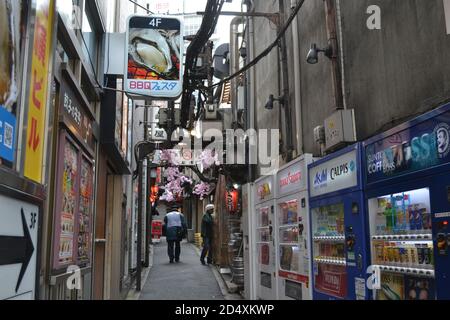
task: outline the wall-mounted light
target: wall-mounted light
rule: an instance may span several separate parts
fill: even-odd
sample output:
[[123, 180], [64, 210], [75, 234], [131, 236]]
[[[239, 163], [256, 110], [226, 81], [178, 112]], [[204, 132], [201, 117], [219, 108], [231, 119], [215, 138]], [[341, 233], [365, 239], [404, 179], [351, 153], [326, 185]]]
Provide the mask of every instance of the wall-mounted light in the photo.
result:
[[269, 98], [269, 99], [265, 106], [265, 109], [270, 110], [272, 110], [274, 107], [274, 103], [275, 101], [279, 101], [283, 105], [284, 97], [275, 98], [274, 95], [270, 95]]
[[331, 58], [333, 53], [333, 51], [331, 45], [329, 45], [325, 48], [323, 49], [317, 48], [317, 46], [314, 42], [311, 46], [311, 48], [307, 56], [307, 62], [310, 64], [317, 64], [319, 59], [319, 53], [322, 52], [323, 52], [326, 57]]

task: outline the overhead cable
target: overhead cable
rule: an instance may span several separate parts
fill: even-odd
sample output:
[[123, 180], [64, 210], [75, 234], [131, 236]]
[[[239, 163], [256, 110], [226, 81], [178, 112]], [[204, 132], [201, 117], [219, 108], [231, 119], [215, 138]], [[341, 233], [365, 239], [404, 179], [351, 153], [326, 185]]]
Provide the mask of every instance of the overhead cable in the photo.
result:
[[286, 23], [280, 31], [275, 41], [259, 55], [240, 70], [219, 82], [211, 86], [210, 89], [220, 86], [244, 73], [257, 64], [261, 60], [265, 57], [277, 46], [278, 46], [279, 42], [285, 34], [288, 29], [292, 23], [292, 22], [300, 10], [305, 0], [301, 0], [297, 5], [294, 10], [290, 17]]

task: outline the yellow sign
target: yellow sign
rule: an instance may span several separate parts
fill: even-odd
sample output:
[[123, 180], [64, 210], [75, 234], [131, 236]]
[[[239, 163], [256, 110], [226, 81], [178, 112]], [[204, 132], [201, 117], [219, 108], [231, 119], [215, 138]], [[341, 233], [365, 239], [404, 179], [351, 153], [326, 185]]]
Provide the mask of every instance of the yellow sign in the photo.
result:
[[49, 87], [48, 78], [48, 74], [50, 67], [50, 52], [52, 43], [53, 29], [53, 20], [55, 0], [37, 0], [36, 7], [36, 21], [35, 25], [32, 58], [30, 90], [29, 101], [27, 134], [24, 173], [25, 177], [42, 184], [43, 166], [43, 160], [45, 136], [45, 123], [47, 111], [47, 100]]

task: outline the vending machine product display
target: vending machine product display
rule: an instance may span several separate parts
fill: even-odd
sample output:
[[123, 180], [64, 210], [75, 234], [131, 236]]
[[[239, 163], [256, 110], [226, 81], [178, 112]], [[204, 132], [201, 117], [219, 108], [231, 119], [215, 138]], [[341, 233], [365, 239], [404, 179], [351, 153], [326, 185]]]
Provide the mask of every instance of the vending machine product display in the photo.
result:
[[276, 211], [277, 236], [276, 243], [278, 254], [278, 298], [282, 300], [312, 300], [311, 281], [310, 238], [309, 237], [309, 213], [307, 185], [307, 165], [313, 162], [313, 155], [305, 155], [279, 170], [276, 177], [276, 196], [277, 200]]
[[252, 256], [257, 259], [256, 264], [256, 291], [257, 299], [268, 300], [277, 300], [277, 294], [276, 255], [275, 246], [275, 201], [274, 176], [267, 176], [256, 181], [254, 185], [254, 197], [255, 205], [253, 221], [256, 221], [254, 234], [256, 238], [254, 242], [257, 250]]
[[450, 261], [448, 249], [450, 242], [450, 231], [448, 227], [450, 220], [450, 104], [449, 104], [364, 142], [366, 186], [368, 203], [368, 218], [370, 222], [370, 235], [373, 267], [379, 276], [374, 283], [374, 298], [381, 300], [421, 300], [450, 299]]
[[310, 215], [311, 224], [313, 299], [322, 300], [335, 299], [360, 300], [369, 299], [369, 290], [365, 287], [367, 269], [369, 262], [369, 251], [367, 239], [367, 221], [365, 215], [366, 207], [364, 199], [362, 175], [363, 177], [362, 163], [361, 144], [355, 144], [318, 161], [308, 166], [309, 172]]

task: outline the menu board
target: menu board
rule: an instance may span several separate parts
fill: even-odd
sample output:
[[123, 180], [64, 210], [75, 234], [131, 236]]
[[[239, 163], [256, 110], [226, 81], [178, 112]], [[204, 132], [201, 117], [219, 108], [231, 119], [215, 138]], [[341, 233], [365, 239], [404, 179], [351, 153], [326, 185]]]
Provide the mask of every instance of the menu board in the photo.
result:
[[63, 172], [62, 195], [62, 207], [60, 225], [60, 236], [58, 262], [60, 264], [67, 264], [72, 263], [73, 259], [74, 232], [75, 226], [76, 204], [77, 195], [76, 194], [76, 184], [78, 173], [78, 151], [70, 142], [66, 141], [64, 148]]
[[78, 261], [82, 263], [90, 261], [90, 248], [91, 240], [90, 238], [92, 201], [93, 189], [93, 172], [91, 163], [83, 158], [81, 166], [80, 185], [80, 206], [78, 221], [79, 219], [78, 240]]

